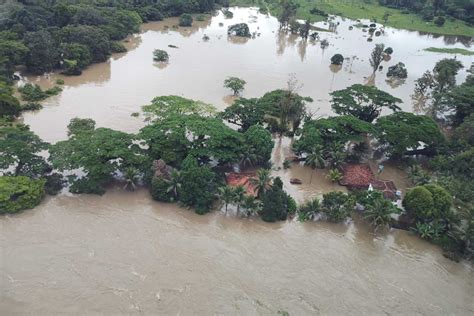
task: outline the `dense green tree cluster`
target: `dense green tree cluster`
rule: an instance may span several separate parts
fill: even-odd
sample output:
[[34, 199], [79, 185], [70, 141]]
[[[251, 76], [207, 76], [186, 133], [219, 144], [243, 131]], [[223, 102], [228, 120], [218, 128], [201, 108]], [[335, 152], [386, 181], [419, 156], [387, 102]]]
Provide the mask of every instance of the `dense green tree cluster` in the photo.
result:
[[431, 21], [435, 18], [435, 24], [442, 26], [445, 20], [445, 15], [466, 21], [469, 24], [474, 24], [474, 10], [472, 2], [466, 0], [462, 1], [451, 0], [443, 1], [435, 1], [417, 0], [413, 1], [405, 0], [379, 0], [379, 3], [388, 7], [408, 10], [408, 11], [417, 13], [427, 21]]
[[130, 1], [125, 0], [107, 1], [91, 1], [87, 0], [69, 1], [22, 1], [6, 13], [6, 18], [0, 19], [0, 75], [8, 79], [12, 79], [14, 65], [25, 64], [31, 72], [39, 74], [60, 68], [67, 75], [79, 75], [84, 68], [91, 63], [105, 61], [112, 52], [123, 51], [123, 45], [119, 45], [115, 42], [124, 39], [127, 35], [138, 32], [141, 22], [162, 20], [165, 16], [181, 16], [188, 22], [191, 17], [188, 13], [212, 11], [215, 6], [222, 2], [213, 0], [198, 0]]

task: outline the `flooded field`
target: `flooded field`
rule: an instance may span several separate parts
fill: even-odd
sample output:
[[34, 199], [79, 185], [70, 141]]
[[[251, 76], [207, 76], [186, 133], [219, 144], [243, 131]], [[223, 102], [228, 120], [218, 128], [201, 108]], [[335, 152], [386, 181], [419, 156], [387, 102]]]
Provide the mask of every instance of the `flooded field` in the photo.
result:
[[[320, 222], [300, 223], [296, 221], [267, 224], [258, 219], [243, 219], [216, 211], [203, 217], [172, 204], [154, 203], [147, 191], [128, 192], [113, 187], [103, 196], [63, 194], [48, 198], [37, 208], [14, 215], [0, 216], [0, 315], [30, 314], [37, 315], [72, 314], [271, 315], [288, 312], [292, 315], [388, 314], [403, 315], [474, 315], [474, 271], [472, 265], [465, 262], [457, 263], [444, 258], [439, 248], [407, 232], [393, 229], [376, 233], [356, 216], [353, 222], [341, 224]], [[141, 33], [130, 37], [126, 44], [128, 53], [114, 55], [108, 62], [90, 66], [80, 77], [66, 77], [56, 74], [38, 77], [27, 76], [23, 78], [50, 88], [59, 77], [65, 81], [63, 92], [46, 100], [43, 110], [23, 114], [23, 119], [44, 141], [53, 142], [66, 138], [66, 127], [72, 117], [93, 118], [99, 126], [134, 132], [143, 126], [143, 117], [130, 117], [155, 96], [174, 94], [211, 103], [222, 111], [232, 100], [222, 83], [227, 76], [238, 76], [248, 81], [243, 97], [258, 97], [271, 90], [285, 87], [291, 73], [303, 84], [299, 93], [315, 100], [309, 107], [316, 116], [330, 115], [329, 92], [357, 83], [367, 83], [372, 72], [368, 58], [375, 44], [382, 43], [395, 49], [392, 59], [383, 63], [385, 71], [376, 73], [373, 84], [403, 100], [402, 109], [411, 112], [414, 81], [439, 60], [450, 55], [423, 52], [426, 47], [470, 47], [470, 40], [451, 37], [440, 37], [387, 28], [383, 34], [368, 43], [366, 33], [357, 28], [348, 28], [357, 22], [335, 18], [338, 25], [333, 32], [320, 33], [321, 39], [327, 39], [331, 45], [323, 50], [318, 42], [302, 42], [298, 37], [280, 33], [276, 19], [259, 13], [254, 9], [233, 8], [234, 19], [226, 19], [220, 14], [189, 28], [173, 29], [177, 18], [143, 25]], [[326, 171], [293, 164], [291, 168], [274, 170], [272, 175], [282, 177], [285, 188], [298, 202], [329, 191], [346, 189], [327, 180]], [[385, 81], [386, 68], [401, 61], [406, 64], [409, 76], [403, 84], [394, 86]], [[226, 37], [227, 25], [248, 22], [251, 30], [261, 34], [252, 39], [238, 40]], [[272, 161], [277, 168], [290, 154], [291, 139], [275, 139]], [[381, 177], [392, 180], [403, 192], [409, 184], [406, 175], [395, 166], [387, 164]], [[153, 49], [166, 49], [170, 55], [169, 65], [156, 65], [152, 59]], [[348, 58], [340, 69], [330, 68], [330, 57], [339, 52]], [[303, 186], [289, 185], [290, 178], [301, 178]], [[468, 67], [473, 57], [456, 56]], [[459, 73], [458, 80], [465, 80], [465, 69]], [[318, 27], [330, 27], [319, 22]]]
[[474, 313], [474, 272], [470, 265], [451, 261], [443, 257], [438, 248], [404, 231], [374, 234], [362, 223], [343, 224], [286, 222], [270, 225], [257, 220], [242, 219], [216, 213], [200, 216], [171, 204], [162, 204], [151, 201], [147, 191], [129, 193], [112, 189], [102, 197], [85, 195], [50, 198], [34, 210], [0, 218], [2, 255], [0, 315], [25, 314], [41, 315], [62, 314], [140, 314], [199, 315], [222, 314], [255, 315], [276, 315], [278, 311], [288, 311], [290, 315], [345, 314], [377, 314], [468, 315]]
[[[469, 47], [472, 40], [453, 37], [436, 37], [408, 31], [386, 28], [383, 34], [369, 42], [367, 33], [358, 28], [348, 29], [357, 22], [338, 18], [334, 21], [340, 24], [331, 32], [320, 32], [320, 38], [329, 40], [330, 46], [323, 50], [319, 42], [303, 41], [297, 36], [279, 32], [278, 21], [273, 17], [260, 14], [254, 9], [243, 9], [233, 8], [234, 19], [225, 19], [221, 13], [207, 21], [195, 21], [193, 28], [172, 29], [178, 19], [172, 19], [143, 25], [141, 33], [130, 38], [127, 44], [129, 53], [115, 55], [106, 63], [92, 65], [78, 77], [66, 77], [55, 75], [27, 78], [45, 87], [52, 86], [58, 76], [66, 81], [64, 91], [59, 95], [48, 99], [42, 111], [24, 114], [24, 122], [46, 141], [55, 142], [66, 137], [66, 127], [72, 117], [94, 118], [99, 126], [135, 132], [142, 126], [142, 119], [129, 117], [132, 113], [140, 111], [141, 106], [150, 102], [153, 97], [161, 95], [178, 95], [211, 103], [221, 110], [230, 103], [229, 91], [223, 87], [223, 80], [229, 76], [237, 76], [247, 81], [243, 97], [258, 97], [269, 91], [285, 87], [291, 73], [303, 84], [299, 94], [312, 97], [315, 101], [310, 105], [311, 113], [321, 116], [331, 114], [329, 102], [329, 92], [357, 83], [367, 83], [372, 72], [369, 60], [370, 54], [375, 44], [382, 43], [393, 48], [392, 60], [383, 63], [384, 71], [377, 72], [373, 84], [403, 100], [402, 109], [409, 112], [413, 108], [410, 96], [413, 92], [414, 81], [426, 71], [432, 69], [437, 61], [453, 55], [426, 52], [422, 50], [429, 47]], [[408, 70], [408, 78], [400, 86], [393, 86], [386, 82], [386, 69], [400, 61], [404, 62]], [[249, 23], [250, 31], [261, 34], [253, 39], [227, 38], [227, 26], [240, 22]], [[166, 49], [170, 55], [169, 65], [157, 65], [153, 62], [152, 53], [154, 49]], [[347, 58], [342, 68], [330, 67], [330, 59], [337, 52]], [[472, 61], [472, 56], [457, 56], [468, 67]], [[466, 74], [465, 69], [459, 73], [458, 80], [464, 80]], [[208, 41], [203, 40], [204, 35], [210, 36]], [[319, 27], [330, 27], [319, 22]], [[179, 48], [169, 48], [168, 45], [174, 45]]]

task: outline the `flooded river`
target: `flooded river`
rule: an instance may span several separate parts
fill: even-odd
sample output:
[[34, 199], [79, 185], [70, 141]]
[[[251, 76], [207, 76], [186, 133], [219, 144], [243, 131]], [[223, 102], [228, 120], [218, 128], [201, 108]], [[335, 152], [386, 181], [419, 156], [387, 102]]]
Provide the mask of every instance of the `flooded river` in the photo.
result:
[[[104, 196], [72, 195], [66, 194], [48, 198], [37, 208], [14, 215], [0, 217], [0, 315], [26, 314], [41, 315], [64, 314], [139, 314], [208, 315], [213, 314], [274, 315], [285, 312], [295, 315], [331, 314], [474, 315], [474, 273], [472, 265], [464, 262], [456, 263], [445, 258], [437, 247], [404, 231], [394, 230], [376, 233], [357, 219], [345, 224], [287, 222], [267, 224], [257, 219], [243, 219], [217, 212], [202, 217], [172, 204], [152, 202], [147, 191], [127, 192], [113, 187]], [[94, 118], [99, 126], [135, 132], [142, 126], [142, 118], [130, 117], [155, 96], [175, 94], [211, 103], [221, 110], [229, 104], [229, 92], [221, 86], [227, 76], [239, 76], [247, 81], [244, 97], [257, 97], [270, 90], [284, 87], [290, 73], [294, 73], [302, 85], [300, 94], [313, 97], [312, 111], [320, 115], [330, 114], [328, 92], [356, 83], [366, 83], [371, 71], [368, 58], [375, 43], [383, 43], [394, 48], [392, 60], [383, 64], [385, 68], [401, 60], [407, 65], [409, 77], [404, 84], [396, 87], [385, 82], [385, 72], [376, 74], [375, 85], [405, 100], [403, 109], [412, 110], [410, 98], [414, 80], [446, 55], [422, 52], [427, 47], [463, 47], [470, 43], [450, 37], [437, 37], [387, 28], [384, 34], [367, 43], [367, 34], [356, 28], [348, 29], [355, 22], [336, 19], [340, 24], [334, 33], [321, 33], [321, 38], [329, 40], [330, 46], [323, 51], [318, 43], [302, 43], [299, 38], [279, 33], [277, 21], [254, 10], [233, 8], [234, 18], [227, 20], [220, 14], [191, 28], [171, 29], [177, 19], [144, 25], [140, 34], [131, 37], [127, 43], [130, 52], [115, 55], [106, 63], [92, 65], [79, 77], [48, 76], [27, 78], [45, 87], [51, 86], [58, 77], [66, 81], [62, 94], [46, 100], [43, 110], [24, 114], [23, 120], [46, 141], [54, 142], [66, 138], [66, 126], [72, 117]], [[288, 191], [300, 202], [312, 196], [344, 188], [331, 183], [326, 177], [326, 171], [294, 165], [289, 170], [274, 170], [274, 175], [281, 176]], [[248, 22], [251, 30], [262, 34], [254, 39], [236, 41], [226, 37], [227, 26], [238, 22]], [[290, 140], [285, 138], [276, 144], [272, 160], [278, 167], [289, 154]], [[158, 67], [152, 60], [152, 50], [168, 49], [171, 63]], [[388, 164], [383, 173], [403, 189], [408, 180]], [[336, 52], [350, 58], [340, 70], [329, 67], [329, 59]], [[289, 186], [292, 177], [303, 179], [303, 186]], [[457, 56], [467, 66], [471, 59]], [[466, 74], [463, 70], [458, 79], [462, 81]], [[201, 40], [205, 33], [210, 41]]]
[[[107, 62], [90, 66], [80, 77], [49, 76], [27, 78], [45, 87], [52, 86], [58, 77], [65, 80], [64, 92], [47, 100], [44, 109], [38, 112], [25, 114], [24, 121], [46, 141], [55, 142], [66, 137], [66, 127], [72, 117], [89, 117], [96, 120], [98, 126], [136, 132], [142, 125], [142, 119], [129, 117], [132, 113], [140, 111], [141, 106], [150, 102], [153, 97], [161, 95], [179, 95], [213, 104], [220, 110], [228, 106], [230, 91], [223, 87], [223, 82], [227, 76], [237, 76], [247, 81], [243, 97], [261, 97], [265, 92], [285, 87], [291, 73], [303, 84], [299, 94], [312, 97], [314, 101], [310, 106], [311, 112], [317, 115], [331, 114], [328, 93], [356, 83], [367, 83], [372, 71], [369, 61], [370, 53], [377, 42], [393, 48], [392, 60], [383, 63], [384, 71], [376, 74], [374, 85], [404, 100], [402, 108], [407, 111], [412, 111], [411, 95], [414, 87], [414, 81], [439, 60], [453, 55], [430, 53], [422, 50], [429, 47], [469, 47], [472, 41], [453, 37], [435, 37], [408, 31], [386, 28], [384, 34], [373, 38], [373, 42], [367, 42], [368, 34], [359, 28], [349, 29], [356, 22], [337, 18], [338, 25], [334, 32], [320, 32], [320, 38], [329, 40], [330, 46], [323, 50], [319, 42], [303, 41], [297, 36], [280, 33], [277, 20], [273, 17], [260, 14], [254, 9], [233, 9], [234, 19], [225, 19], [221, 14], [203, 22], [195, 21], [193, 27], [174, 30], [172, 26], [177, 24], [177, 18], [143, 25], [141, 33], [130, 38], [127, 44], [129, 53], [115, 55]], [[400, 86], [393, 86], [386, 82], [386, 69], [400, 61], [404, 62], [408, 70], [408, 78]], [[262, 34], [254, 39], [227, 38], [227, 26], [239, 22], [248, 22], [251, 31]], [[152, 59], [153, 49], [166, 49], [170, 55], [170, 63], [165, 66], [156, 65]], [[347, 58], [342, 68], [330, 67], [330, 58], [336, 53], [340, 53]], [[472, 61], [472, 56], [457, 56], [468, 67]], [[466, 74], [465, 69], [459, 73], [458, 80], [464, 80]], [[330, 26], [319, 23], [320, 27], [328, 28]], [[204, 35], [210, 36], [208, 41], [203, 40]], [[170, 44], [180, 48], [168, 48]]]
[[286, 311], [293, 315], [338, 314], [469, 315], [474, 313], [474, 271], [470, 265], [451, 261], [443, 257], [438, 248], [403, 231], [395, 231], [373, 235], [363, 224], [342, 224], [289, 222], [269, 225], [257, 220], [240, 219], [216, 213], [200, 216], [172, 205], [153, 202], [146, 191], [129, 193], [113, 189], [103, 196], [64, 196], [49, 198], [36, 209], [19, 214], [0, 218], [2, 255], [0, 315], [24, 314], [41, 315], [64, 314], [153, 314], [186, 315], [236, 314], [243, 315], [276, 315], [278, 311]]

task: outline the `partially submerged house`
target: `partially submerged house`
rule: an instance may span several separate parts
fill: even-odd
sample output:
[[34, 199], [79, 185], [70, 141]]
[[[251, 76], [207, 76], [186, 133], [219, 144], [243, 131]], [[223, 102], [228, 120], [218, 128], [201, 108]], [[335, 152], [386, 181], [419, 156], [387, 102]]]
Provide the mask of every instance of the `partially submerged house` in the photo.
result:
[[370, 188], [378, 190], [382, 192], [385, 198], [392, 200], [398, 199], [397, 194], [397, 189], [393, 181], [376, 179], [376, 178], [369, 165], [367, 164], [347, 164], [342, 168], [343, 176], [340, 182], [341, 185], [346, 186], [350, 190], [366, 190]]
[[231, 172], [225, 174], [227, 184], [232, 187], [242, 186], [245, 188], [247, 195], [257, 196], [256, 195], [256, 189], [254, 185], [252, 183], [252, 179], [256, 179], [256, 174], [254, 173], [237, 173]]

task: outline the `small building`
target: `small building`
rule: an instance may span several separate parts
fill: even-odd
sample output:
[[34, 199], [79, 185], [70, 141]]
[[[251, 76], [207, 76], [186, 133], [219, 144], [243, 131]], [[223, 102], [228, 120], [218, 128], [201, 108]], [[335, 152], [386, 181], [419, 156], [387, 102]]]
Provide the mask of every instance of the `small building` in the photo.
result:
[[225, 174], [227, 184], [232, 187], [242, 186], [245, 188], [247, 195], [256, 196], [256, 189], [254, 185], [252, 183], [252, 179], [256, 179], [256, 174], [254, 173], [238, 173], [230, 172]]
[[396, 200], [398, 198], [396, 193], [397, 189], [393, 181], [376, 179], [376, 178], [369, 165], [367, 164], [347, 164], [342, 168], [343, 176], [340, 182], [341, 185], [346, 186], [350, 190], [366, 190], [370, 187], [377, 190], [382, 192], [385, 198], [392, 200]]

